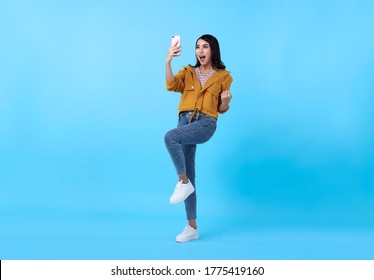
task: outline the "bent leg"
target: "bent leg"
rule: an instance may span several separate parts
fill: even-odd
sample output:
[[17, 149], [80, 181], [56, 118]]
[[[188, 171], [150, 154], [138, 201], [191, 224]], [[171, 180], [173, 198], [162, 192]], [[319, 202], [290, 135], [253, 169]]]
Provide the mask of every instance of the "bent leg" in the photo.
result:
[[183, 151], [183, 145], [194, 145], [203, 143], [209, 140], [213, 135], [215, 131], [216, 127], [216, 123], [215, 119], [211, 118], [207, 118], [185, 125], [181, 125], [176, 128], [171, 130], [166, 133], [164, 139], [166, 147], [170, 155], [178, 175], [186, 174], [187, 170], [186, 163], [187, 162]]

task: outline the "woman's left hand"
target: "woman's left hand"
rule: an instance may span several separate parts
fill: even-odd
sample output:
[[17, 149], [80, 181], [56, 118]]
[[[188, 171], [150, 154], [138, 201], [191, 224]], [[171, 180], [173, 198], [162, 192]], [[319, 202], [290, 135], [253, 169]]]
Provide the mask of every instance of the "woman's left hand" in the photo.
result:
[[226, 104], [230, 104], [229, 103], [232, 98], [232, 96], [229, 90], [224, 90], [226, 91], [221, 92], [221, 99], [222, 103]]

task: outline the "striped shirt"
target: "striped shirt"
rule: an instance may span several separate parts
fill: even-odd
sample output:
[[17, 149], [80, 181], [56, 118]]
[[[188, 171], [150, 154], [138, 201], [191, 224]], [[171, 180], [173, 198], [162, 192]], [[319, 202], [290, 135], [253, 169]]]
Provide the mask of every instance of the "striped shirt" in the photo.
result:
[[199, 67], [195, 67], [197, 68], [194, 68], [195, 72], [197, 75], [200, 82], [201, 88], [203, 88], [205, 83], [216, 71], [214, 68], [211, 72], [210, 72], [207, 74], [201, 74]]

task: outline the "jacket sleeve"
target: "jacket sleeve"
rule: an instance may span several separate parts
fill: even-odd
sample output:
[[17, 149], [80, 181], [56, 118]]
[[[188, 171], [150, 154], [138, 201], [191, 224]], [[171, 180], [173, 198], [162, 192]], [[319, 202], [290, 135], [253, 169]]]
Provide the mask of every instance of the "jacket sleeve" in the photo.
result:
[[182, 93], [184, 89], [184, 82], [186, 70], [185, 69], [181, 69], [174, 77], [174, 81], [172, 82], [166, 81], [166, 89], [169, 91], [181, 92]]
[[230, 74], [226, 80], [225, 78], [225, 80], [222, 87], [222, 91], [229, 90], [230, 90], [231, 84], [233, 80], [233, 79]]

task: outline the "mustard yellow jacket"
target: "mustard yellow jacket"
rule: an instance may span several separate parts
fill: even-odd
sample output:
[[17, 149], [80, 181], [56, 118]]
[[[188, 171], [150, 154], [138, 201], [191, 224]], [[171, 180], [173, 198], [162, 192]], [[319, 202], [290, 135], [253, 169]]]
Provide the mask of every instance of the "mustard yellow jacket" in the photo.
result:
[[205, 83], [202, 89], [198, 78], [193, 67], [189, 66], [185, 66], [174, 77], [174, 81], [170, 82], [166, 81], [166, 88], [170, 91], [180, 92], [182, 94], [178, 109], [178, 114], [183, 111], [198, 111], [211, 116], [217, 119], [218, 117], [218, 113], [225, 113], [218, 111], [218, 108], [221, 103], [220, 93], [225, 90], [229, 90], [233, 79], [228, 71], [220, 69], [209, 78]]

